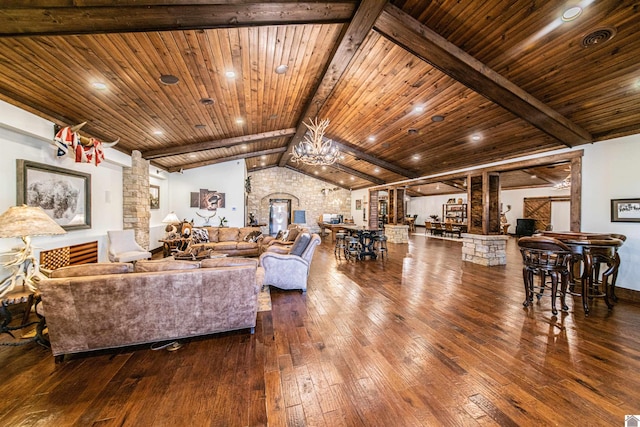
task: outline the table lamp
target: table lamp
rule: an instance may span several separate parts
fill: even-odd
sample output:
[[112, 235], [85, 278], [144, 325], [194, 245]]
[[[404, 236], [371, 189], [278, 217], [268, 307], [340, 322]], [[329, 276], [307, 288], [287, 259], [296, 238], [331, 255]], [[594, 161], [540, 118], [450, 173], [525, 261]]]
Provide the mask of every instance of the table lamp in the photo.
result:
[[165, 232], [166, 231], [168, 236], [177, 233], [176, 223], [177, 225], [181, 222], [177, 215], [172, 210], [162, 221], [162, 223], [170, 224], [165, 228]]
[[0, 283], [0, 298], [14, 289], [19, 279], [22, 279], [23, 286], [32, 292], [37, 290], [37, 281], [40, 275], [39, 264], [33, 253], [33, 249], [31, 245], [31, 236], [59, 235], [67, 232], [51, 218], [46, 213], [42, 208], [23, 205], [11, 207], [0, 216], [0, 238], [11, 238], [20, 237], [25, 244], [24, 248], [7, 252], [4, 256], [14, 256], [2, 264], [6, 268], [12, 270], [12, 274]]

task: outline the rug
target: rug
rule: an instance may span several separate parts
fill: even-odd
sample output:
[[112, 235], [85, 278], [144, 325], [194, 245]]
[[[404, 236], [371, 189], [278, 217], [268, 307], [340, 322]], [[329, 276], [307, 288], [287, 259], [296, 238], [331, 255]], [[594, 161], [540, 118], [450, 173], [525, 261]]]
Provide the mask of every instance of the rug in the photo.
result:
[[463, 238], [445, 236], [441, 235], [433, 235], [429, 234], [425, 235], [424, 233], [412, 233], [413, 236], [417, 236], [424, 237], [432, 239], [447, 240], [452, 241], [463, 242]]
[[258, 312], [269, 311], [272, 309], [270, 293], [270, 286], [263, 286], [258, 296]]

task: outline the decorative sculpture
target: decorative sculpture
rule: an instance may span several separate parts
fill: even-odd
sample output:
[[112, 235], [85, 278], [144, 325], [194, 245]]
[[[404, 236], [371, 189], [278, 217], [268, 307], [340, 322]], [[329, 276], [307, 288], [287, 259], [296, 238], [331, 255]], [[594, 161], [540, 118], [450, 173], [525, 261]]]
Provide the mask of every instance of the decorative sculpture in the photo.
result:
[[57, 132], [54, 138], [54, 144], [57, 148], [57, 156], [61, 157], [66, 155], [70, 155], [74, 157], [76, 163], [94, 163], [97, 167], [105, 157], [103, 148], [110, 148], [114, 146], [119, 142], [119, 137], [116, 141], [109, 143], [103, 143], [96, 139], [83, 136], [77, 132], [87, 123], [86, 122], [73, 126], [63, 127]]

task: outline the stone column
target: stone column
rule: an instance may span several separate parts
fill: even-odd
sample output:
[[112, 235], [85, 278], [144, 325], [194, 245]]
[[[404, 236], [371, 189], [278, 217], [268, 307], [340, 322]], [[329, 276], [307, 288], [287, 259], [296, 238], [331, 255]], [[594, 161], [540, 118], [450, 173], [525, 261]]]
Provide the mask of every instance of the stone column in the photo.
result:
[[463, 240], [462, 255], [462, 260], [487, 266], [506, 265], [506, 243], [509, 236], [501, 235], [488, 235], [470, 234], [462, 233]]
[[139, 151], [135, 150], [131, 154], [132, 163], [132, 167], [123, 167], [123, 229], [134, 229], [136, 240], [141, 246], [148, 249], [149, 245], [150, 208], [149, 193], [149, 162], [143, 159]]
[[384, 227], [385, 235], [389, 243], [408, 243], [409, 240], [408, 235], [408, 230], [409, 226], [400, 224], [399, 225], [389, 224], [385, 224]]

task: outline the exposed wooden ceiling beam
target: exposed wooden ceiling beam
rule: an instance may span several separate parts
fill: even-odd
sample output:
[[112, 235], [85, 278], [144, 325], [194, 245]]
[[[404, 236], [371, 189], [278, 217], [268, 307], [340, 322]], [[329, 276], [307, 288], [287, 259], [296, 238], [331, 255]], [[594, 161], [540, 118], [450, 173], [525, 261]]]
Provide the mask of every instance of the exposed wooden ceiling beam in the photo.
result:
[[[303, 122], [316, 111], [322, 107], [333, 90], [369, 32], [371, 31], [376, 20], [386, 4], [388, 0], [362, 0], [332, 57], [326, 70], [313, 96], [308, 103], [299, 121], [296, 133], [290, 142], [286, 152], [291, 153], [293, 149], [302, 139], [307, 130]], [[290, 156], [284, 155], [280, 159], [279, 166], [283, 167], [290, 161]]]
[[248, 153], [242, 153], [242, 154], [204, 161], [190, 163], [173, 167], [166, 169], [170, 172], [178, 172], [184, 169], [191, 169], [225, 162], [230, 161], [244, 159], [248, 157], [252, 157], [256, 156], [276, 154], [282, 153], [287, 148], [281, 147], [279, 148], [269, 149], [256, 152]]
[[570, 147], [592, 142], [593, 138], [589, 133], [488, 67], [393, 5], [388, 4], [375, 23], [375, 29], [387, 38], [461, 83]]
[[466, 192], [468, 187], [464, 186], [464, 183], [460, 183], [453, 180], [442, 180], [444, 181], [439, 181], [446, 185], [453, 187], [459, 190]]
[[348, 22], [354, 14], [357, 1], [291, 2], [254, 2], [236, 0], [225, 4], [218, 2], [201, 0], [197, 1], [187, 0], [170, 1], [164, 0], [148, 1], [126, 0], [113, 1], [105, 0], [92, 1], [90, 6], [76, 6], [72, 4], [86, 4], [90, 2], [71, 2], [67, 0], [30, 0], [25, 7], [25, 1], [5, 0], [0, 8], [0, 36], [20, 36], [86, 34], [125, 32], [158, 31], [223, 28], [243, 26], [303, 24], [316, 23], [339, 23]]
[[[558, 179], [552, 174], [545, 173], [545, 171], [540, 168], [534, 170], [527, 168], [521, 170], [523, 171], [523, 172], [530, 175], [537, 177], [537, 178], [550, 184], [556, 184], [558, 183]], [[570, 173], [568, 171], [567, 175]]]
[[287, 137], [293, 135], [297, 129], [289, 128], [264, 133], [249, 135], [245, 135], [238, 137], [229, 138], [186, 145], [150, 150], [142, 153], [142, 157], [147, 160], [183, 154], [220, 148], [224, 148], [251, 142], [256, 142], [269, 139]]
[[355, 176], [373, 183], [377, 185], [385, 184], [383, 183], [387, 182], [377, 177], [372, 176], [359, 171], [340, 164], [336, 163], [327, 167], [329, 167], [348, 174]]
[[396, 165], [378, 158], [367, 153], [352, 146], [340, 143], [334, 141], [334, 144], [343, 152], [350, 154], [367, 162], [410, 179], [419, 177], [419, 174], [402, 168]]
[[[510, 162], [494, 165], [474, 168], [463, 171], [433, 176], [426, 176], [413, 179], [400, 181], [388, 184], [393, 186], [406, 185], [413, 186], [466, 178], [469, 176], [476, 176], [484, 173], [517, 171], [526, 168], [555, 165], [571, 162], [573, 171], [573, 163], [581, 161], [585, 151], [581, 149], [564, 153]], [[382, 189], [381, 186], [373, 186], [371, 190]]]

